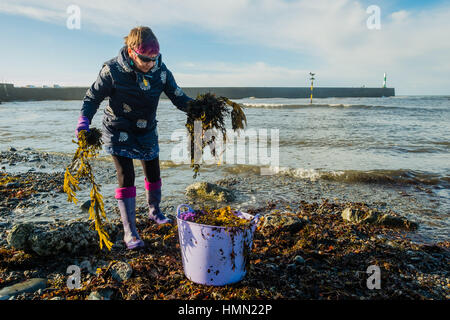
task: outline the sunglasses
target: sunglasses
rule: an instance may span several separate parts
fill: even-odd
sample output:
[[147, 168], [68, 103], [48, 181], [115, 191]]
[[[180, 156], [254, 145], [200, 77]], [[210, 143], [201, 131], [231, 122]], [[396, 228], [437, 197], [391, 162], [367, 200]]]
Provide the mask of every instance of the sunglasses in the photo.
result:
[[156, 62], [160, 55], [159, 53], [158, 55], [154, 57], [150, 57], [148, 56], [142, 55], [138, 53], [133, 49], [132, 49], [133, 51], [138, 57], [141, 61], [146, 62]]

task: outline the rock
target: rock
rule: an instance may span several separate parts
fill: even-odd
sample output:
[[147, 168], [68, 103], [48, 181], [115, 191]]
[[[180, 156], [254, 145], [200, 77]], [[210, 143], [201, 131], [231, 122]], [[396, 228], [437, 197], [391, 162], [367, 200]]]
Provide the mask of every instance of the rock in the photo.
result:
[[10, 147], [8, 150], [8, 151], [13, 152], [17, 151], [14, 147]]
[[345, 209], [344, 209], [341, 216], [346, 221], [354, 223], [360, 223], [363, 219], [363, 214], [359, 211], [350, 207]]
[[278, 230], [285, 231], [289, 231], [293, 233], [298, 231], [307, 223], [305, 220], [298, 218], [295, 214], [288, 212], [280, 212], [279, 210], [275, 210], [270, 213], [264, 216], [264, 221], [262, 227], [262, 232], [266, 232], [270, 229], [274, 228]]
[[0, 228], [5, 229], [9, 228], [11, 225], [11, 223], [7, 222], [0, 222]]
[[387, 227], [396, 228], [401, 228], [411, 230], [417, 228], [417, 224], [408, 220], [405, 218], [381, 213], [376, 210], [370, 210], [366, 211], [356, 208], [348, 207], [342, 211], [341, 215], [344, 220], [349, 222], [358, 224], [361, 223], [366, 223], [378, 225], [382, 225]]
[[268, 269], [272, 269], [271, 270], [276, 272], [279, 271], [279, 267], [275, 264], [271, 263], [267, 263], [266, 266]]
[[[75, 254], [87, 249], [95, 249], [99, 247], [98, 242], [98, 235], [96, 231], [91, 229], [89, 221], [74, 221], [55, 226], [47, 225], [41, 225], [37, 223], [30, 223], [20, 224], [13, 227], [8, 236], [7, 240], [10, 245], [17, 249], [33, 252], [41, 256], [46, 256], [57, 255], [63, 253]], [[121, 228], [114, 224], [108, 224], [105, 229], [113, 240]]]
[[131, 266], [128, 263], [124, 262], [118, 262], [111, 267], [111, 274], [113, 278], [114, 279], [119, 282], [123, 282], [127, 280], [131, 277], [133, 271]]
[[111, 297], [114, 292], [112, 290], [108, 289], [99, 289], [101, 290], [91, 292], [88, 297], [88, 300], [110, 300]]
[[6, 300], [13, 296], [22, 294], [23, 293], [33, 293], [41, 289], [45, 289], [47, 285], [47, 279], [41, 278], [35, 278], [7, 287], [3, 288], [0, 292], [0, 300]]
[[87, 270], [89, 271], [92, 267], [91, 262], [88, 260], [83, 260], [79, 265], [80, 269], [83, 270]]
[[403, 217], [398, 217], [386, 214], [383, 214], [378, 220], [378, 224], [393, 228], [402, 228], [410, 230], [414, 230], [418, 227], [417, 223], [413, 222], [410, 221]]
[[218, 185], [206, 182], [197, 182], [190, 185], [186, 188], [186, 196], [194, 198], [201, 198], [205, 200], [212, 200], [218, 202], [232, 202], [235, 198], [232, 191]]
[[11, 182], [5, 185], [7, 186], [4, 187], [9, 188], [19, 188], [21, 184], [18, 182]]
[[91, 200], [88, 200], [84, 202], [80, 207], [82, 211], [86, 211], [86, 213], [89, 209], [91, 204]]
[[305, 264], [305, 262], [304, 258], [298, 255], [294, 257], [294, 263], [299, 264]]
[[296, 269], [297, 267], [297, 266], [294, 262], [293, 264], [289, 264], [286, 266], [288, 270], [291, 270], [292, 271]]
[[31, 233], [33, 232], [34, 228], [33, 224], [29, 223], [22, 223], [24, 224], [20, 224], [13, 226], [12, 230], [10, 230], [9, 235], [8, 233], [7, 240], [8, 244], [16, 249], [23, 250], [27, 250], [29, 247], [28, 239]]

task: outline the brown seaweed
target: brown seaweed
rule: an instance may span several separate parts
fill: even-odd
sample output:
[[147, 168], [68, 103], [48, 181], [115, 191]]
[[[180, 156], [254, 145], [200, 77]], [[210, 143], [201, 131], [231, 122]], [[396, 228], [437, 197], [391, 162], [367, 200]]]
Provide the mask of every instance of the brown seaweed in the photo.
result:
[[90, 131], [81, 130], [79, 134], [78, 141], [71, 141], [77, 145], [77, 149], [70, 165], [66, 169], [64, 177], [64, 183], [63, 190], [67, 193], [69, 202], [77, 203], [76, 195], [76, 191], [81, 189], [78, 185], [81, 178], [87, 178], [92, 186], [90, 194], [91, 201], [89, 211], [89, 220], [93, 220], [95, 228], [99, 236], [99, 244], [101, 249], [104, 245], [110, 250], [113, 244], [110, 240], [109, 236], [105, 229], [105, 224], [102, 218], [107, 219], [104, 207], [103, 198], [100, 192], [100, 185], [96, 183], [92, 168], [89, 159], [94, 158], [97, 156], [102, 144], [101, 135], [101, 131], [93, 127]]
[[[247, 124], [246, 116], [243, 110], [243, 106], [230, 100], [225, 97], [217, 97], [211, 93], [207, 93], [202, 95], [198, 95], [196, 99], [188, 103], [186, 128], [189, 130], [190, 142], [191, 166], [194, 172], [194, 180], [197, 176], [200, 168], [200, 164], [196, 163], [194, 157], [196, 150], [200, 150], [203, 155], [203, 149], [209, 144], [212, 156], [216, 156], [215, 141], [215, 134], [219, 131], [222, 133], [224, 145], [227, 141], [225, 119], [231, 116], [232, 128], [235, 131], [244, 129]], [[202, 125], [202, 133], [196, 133], [194, 125], [195, 121], [201, 121]], [[205, 132], [210, 129], [214, 134], [210, 137], [205, 137]], [[201, 145], [196, 145], [196, 141], [201, 141]], [[195, 134], [200, 135], [202, 136], [195, 136]]]

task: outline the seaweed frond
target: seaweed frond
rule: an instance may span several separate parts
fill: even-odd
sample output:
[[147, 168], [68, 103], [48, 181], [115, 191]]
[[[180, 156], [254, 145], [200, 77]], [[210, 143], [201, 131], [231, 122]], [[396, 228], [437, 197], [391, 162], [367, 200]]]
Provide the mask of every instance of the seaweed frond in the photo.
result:
[[[231, 116], [232, 128], [235, 131], [246, 128], [247, 120], [242, 105], [234, 102], [225, 97], [217, 97], [211, 93], [198, 95], [196, 99], [188, 103], [187, 112], [187, 118], [186, 127], [190, 136], [191, 166], [194, 172], [194, 180], [199, 173], [200, 165], [194, 160], [195, 150], [200, 150], [203, 155], [203, 149], [209, 144], [212, 154], [216, 158], [215, 139], [215, 135], [219, 130], [223, 136], [223, 143], [227, 143], [227, 137], [226, 133], [225, 120], [228, 116]], [[194, 121], [201, 121], [201, 132], [195, 132]], [[211, 137], [205, 137], [206, 130], [211, 130], [212, 133]], [[198, 141], [201, 141], [200, 146]]]
[[71, 140], [78, 146], [74, 156], [70, 165], [66, 167], [63, 190], [68, 196], [68, 201], [76, 204], [78, 201], [76, 197], [76, 191], [80, 190], [79, 183], [82, 178], [87, 178], [91, 185], [89, 216], [89, 220], [93, 220], [95, 228], [99, 236], [99, 245], [102, 250], [104, 244], [110, 250], [113, 244], [108, 234], [105, 230], [105, 223], [103, 219], [107, 220], [103, 201], [103, 197], [100, 192], [100, 185], [96, 184], [91, 164], [88, 160], [97, 156], [102, 144], [100, 130], [93, 128], [88, 132], [84, 130], [80, 131], [77, 141]]

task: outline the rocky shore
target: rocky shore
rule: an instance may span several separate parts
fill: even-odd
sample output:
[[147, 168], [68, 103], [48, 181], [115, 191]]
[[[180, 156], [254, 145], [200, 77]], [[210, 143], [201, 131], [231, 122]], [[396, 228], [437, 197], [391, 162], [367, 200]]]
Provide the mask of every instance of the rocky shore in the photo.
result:
[[[417, 223], [399, 215], [387, 205], [380, 209], [367, 203], [326, 199], [289, 201], [266, 199], [266, 204], [245, 208], [249, 214], [261, 214], [264, 218], [255, 234], [246, 277], [238, 283], [221, 287], [204, 286], [193, 283], [184, 276], [178, 239], [172, 225], [158, 226], [146, 219], [146, 206], [138, 201], [137, 226], [147, 247], [137, 251], [127, 251], [122, 240], [122, 229], [116, 208], [110, 210], [108, 231], [114, 243], [111, 251], [99, 250], [97, 234], [91, 228], [82, 203], [78, 218], [67, 221], [63, 219], [29, 220], [14, 219], [23, 209], [34, 207], [65, 211], [66, 207], [52, 208], [54, 204], [45, 200], [63, 196], [62, 186], [63, 172], [38, 172], [12, 173], [11, 167], [35, 159], [36, 164], [47, 167], [58, 166], [68, 160], [40, 153], [10, 150], [0, 153], [0, 163], [4, 166], [0, 173], [0, 299], [41, 300], [176, 299], [432, 299], [450, 299], [449, 242], [419, 243], [409, 240], [417, 231]], [[185, 200], [195, 206], [214, 203], [214, 197], [221, 198], [215, 205], [220, 206], [240, 198], [235, 189], [236, 181], [228, 179], [194, 184], [180, 191], [184, 197], [166, 203], [166, 208]], [[380, 289], [368, 289], [368, 266], [378, 266], [381, 272]], [[70, 266], [78, 266], [81, 271], [79, 288], [71, 288], [68, 284]], [[105, 172], [105, 178], [112, 178], [111, 172]]]

